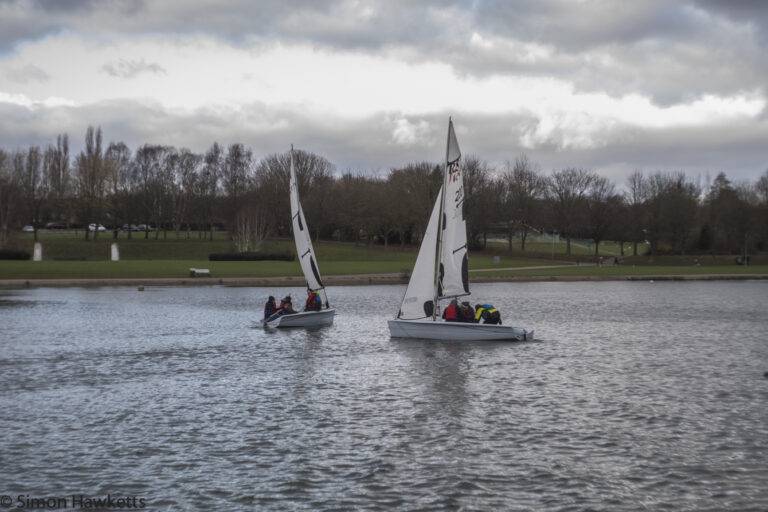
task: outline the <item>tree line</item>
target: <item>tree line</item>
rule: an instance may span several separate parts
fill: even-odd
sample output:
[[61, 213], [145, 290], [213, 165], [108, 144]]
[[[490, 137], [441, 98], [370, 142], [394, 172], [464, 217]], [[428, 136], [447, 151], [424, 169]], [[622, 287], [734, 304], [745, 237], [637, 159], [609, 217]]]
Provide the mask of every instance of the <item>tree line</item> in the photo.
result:
[[[67, 134], [59, 135], [53, 144], [9, 151], [0, 149], [0, 247], [8, 243], [13, 231], [25, 224], [33, 226], [34, 235], [49, 222], [83, 229], [85, 239], [106, 236], [88, 226], [105, 224], [115, 239], [124, 225], [143, 225], [144, 233], [126, 236], [211, 238], [214, 229], [227, 229], [239, 251], [256, 251], [267, 237], [290, 235], [290, 209], [288, 195], [290, 152], [271, 154], [258, 160], [243, 143], [224, 147], [215, 142], [204, 154], [164, 145], [145, 144], [133, 151], [120, 141], [104, 144], [101, 128], [88, 127], [82, 152], [71, 157]], [[589, 169], [570, 167], [544, 172], [524, 154], [496, 169], [473, 155], [464, 159], [468, 237], [473, 248], [485, 247], [489, 235], [506, 235], [510, 250], [524, 251], [532, 233], [557, 234], [566, 241], [566, 253], [570, 255], [572, 239], [591, 240], [597, 256], [601, 241], [614, 240], [633, 255], [698, 252], [741, 254], [764, 250], [768, 241], [768, 170], [753, 182], [732, 183], [722, 171], [705, 187], [682, 172], [633, 172], [619, 190], [615, 183]], [[389, 170], [385, 177], [349, 172], [338, 174], [332, 162], [311, 152], [295, 150], [294, 159], [302, 205], [314, 237], [370, 244], [418, 244], [442, 180], [442, 164], [424, 161]]]

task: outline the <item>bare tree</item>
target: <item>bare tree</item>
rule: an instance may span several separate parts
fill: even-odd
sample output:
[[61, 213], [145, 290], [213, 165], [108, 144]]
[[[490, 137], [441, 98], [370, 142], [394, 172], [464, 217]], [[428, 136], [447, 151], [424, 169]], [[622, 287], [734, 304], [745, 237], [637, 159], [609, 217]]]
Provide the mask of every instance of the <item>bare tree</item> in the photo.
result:
[[647, 188], [646, 180], [641, 170], [636, 170], [628, 177], [627, 184], [627, 190], [625, 194], [625, 202], [627, 205], [627, 212], [629, 217], [627, 225], [628, 232], [627, 236], [633, 245], [633, 256], [638, 256], [638, 243], [646, 241], [646, 233], [645, 204]]
[[[122, 142], [109, 144], [104, 156], [105, 187], [107, 194], [107, 214], [112, 224], [113, 238], [117, 240], [119, 230], [122, 222], [127, 216], [130, 185], [131, 163], [131, 150]], [[130, 226], [127, 234], [130, 238]]]
[[267, 219], [261, 209], [254, 205], [249, 205], [243, 207], [237, 215], [232, 230], [232, 238], [236, 247], [239, 252], [252, 252], [260, 250], [264, 240], [268, 234], [269, 227]]
[[547, 193], [554, 211], [554, 216], [557, 230], [566, 238], [566, 254], [571, 255], [571, 240], [583, 227], [583, 212], [582, 207], [585, 194], [593, 180], [593, 174], [587, 170], [575, 168], [568, 168], [560, 171], [554, 171], [547, 181]]
[[620, 198], [616, 193], [614, 184], [605, 177], [593, 175], [589, 188], [586, 195], [587, 231], [595, 246], [595, 257], [599, 257], [599, 245], [606, 237], [615, 222], [615, 216], [619, 212]]
[[687, 179], [684, 173], [680, 172], [672, 173], [656, 172], [645, 181], [646, 217], [647, 225], [646, 232], [652, 256], [658, 253], [664, 243], [667, 250], [684, 253], [692, 232], [698, 208], [698, 199], [700, 191], [697, 185]]
[[38, 241], [38, 231], [41, 221], [41, 214], [43, 205], [48, 196], [48, 183], [44, 178], [43, 163], [44, 157], [39, 147], [34, 146], [29, 148], [24, 161], [23, 170], [20, 181], [27, 212], [27, 215], [34, 230], [34, 240]]
[[428, 220], [442, 183], [443, 172], [439, 165], [427, 162], [412, 163], [403, 168], [392, 170], [387, 179], [394, 189], [394, 196], [398, 199], [392, 203], [392, 208], [397, 209], [398, 229], [403, 244], [409, 232], [412, 244], [419, 242], [423, 236]]
[[12, 156], [0, 149], [0, 249], [8, 242], [10, 225], [18, 215], [20, 191], [19, 175], [12, 171]]
[[68, 226], [72, 219], [73, 214], [71, 197], [72, 193], [72, 179], [70, 169], [70, 161], [68, 139], [68, 134], [57, 135], [56, 146], [49, 146], [46, 151], [46, 179], [49, 185], [49, 206], [54, 220], [63, 221]]
[[85, 225], [85, 239], [89, 240], [89, 224], [93, 222], [97, 228], [94, 232], [94, 238], [96, 238], [103, 208], [105, 184], [105, 172], [102, 148], [102, 134], [100, 126], [96, 131], [90, 125], [86, 132], [85, 147], [76, 158], [76, 186], [80, 209], [80, 217]]
[[508, 231], [509, 252], [512, 252], [512, 230], [519, 230], [521, 237], [521, 250], [525, 251], [527, 237], [537, 222], [541, 205], [541, 200], [546, 190], [546, 180], [539, 175], [538, 169], [524, 153], [516, 158], [514, 165], [507, 162], [505, 171], [502, 177], [503, 192], [502, 209]]
[[494, 220], [495, 214], [498, 210], [501, 202], [501, 197], [499, 188], [491, 176], [491, 171], [486, 162], [482, 162], [475, 155], [469, 155], [464, 160], [464, 211], [468, 234], [468, 243], [470, 248], [478, 248], [480, 244], [478, 239], [481, 234], [483, 239], [482, 247], [485, 248], [487, 243], [487, 234]]
[[173, 207], [173, 221], [176, 232], [176, 237], [178, 240], [180, 234], [179, 231], [182, 225], [186, 222], [187, 228], [187, 238], [189, 238], [189, 228], [188, 213], [194, 199], [196, 191], [197, 180], [200, 175], [199, 170], [203, 160], [202, 156], [194, 153], [186, 149], [182, 149], [178, 156], [178, 161], [175, 167]]
[[216, 208], [216, 202], [219, 192], [219, 185], [223, 171], [224, 160], [223, 151], [220, 145], [216, 141], [206, 153], [204, 159], [204, 165], [200, 182], [200, 187], [202, 202], [204, 209], [203, 216], [207, 223], [211, 240], [213, 240], [214, 223]]

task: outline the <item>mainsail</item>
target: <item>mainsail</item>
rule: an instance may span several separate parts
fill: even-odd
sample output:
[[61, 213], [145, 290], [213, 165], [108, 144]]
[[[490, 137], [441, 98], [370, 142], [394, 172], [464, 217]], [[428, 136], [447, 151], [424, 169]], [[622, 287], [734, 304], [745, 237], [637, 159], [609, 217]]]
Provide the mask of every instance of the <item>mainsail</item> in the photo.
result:
[[298, 185], [294, 168], [293, 151], [293, 146], [291, 146], [290, 161], [290, 200], [293, 230], [295, 243], [301, 267], [309, 288], [319, 293], [325, 307], [329, 306], [313, 249], [309, 232], [299, 199], [298, 190]]
[[440, 235], [438, 287], [438, 297], [442, 298], [463, 296], [469, 294], [466, 225], [466, 214], [463, 178], [461, 164], [461, 153], [456, 138], [452, 122], [449, 119], [449, 125], [446, 156], [446, 165], [444, 177], [444, 190], [446, 191], [444, 199], [442, 231]]

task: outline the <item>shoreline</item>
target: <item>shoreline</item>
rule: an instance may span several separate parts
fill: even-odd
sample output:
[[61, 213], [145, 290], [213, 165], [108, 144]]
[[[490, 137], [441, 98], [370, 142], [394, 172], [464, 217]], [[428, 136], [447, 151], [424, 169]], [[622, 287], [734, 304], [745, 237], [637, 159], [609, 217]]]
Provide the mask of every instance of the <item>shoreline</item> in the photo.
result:
[[[229, 277], [223, 278], [207, 277], [159, 278], [127, 278], [81, 279], [64, 278], [56, 279], [8, 279], [0, 280], [0, 289], [20, 289], [50, 287], [87, 287], [120, 286], [239, 286], [266, 287], [272, 286], [285, 287], [305, 287], [304, 278], [289, 276], [280, 277], [253, 277], [245, 278]], [[768, 274], [672, 274], [668, 275], [618, 275], [562, 276], [473, 276], [472, 283], [507, 282], [552, 282], [607, 281], [700, 281], [723, 280], [768, 280]], [[324, 278], [326, 286], [401, 284], [408, 284], [409, 277], [399, 273], [383, 274], [330, 275]]]

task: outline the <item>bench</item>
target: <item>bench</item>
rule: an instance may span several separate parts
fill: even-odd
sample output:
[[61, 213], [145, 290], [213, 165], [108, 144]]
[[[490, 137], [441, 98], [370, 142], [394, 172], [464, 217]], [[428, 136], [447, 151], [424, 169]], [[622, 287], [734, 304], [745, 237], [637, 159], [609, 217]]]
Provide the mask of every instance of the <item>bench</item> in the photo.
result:
[[212, 277], [209, 269], [201, 269], [191, 268], [189, 269], [190, 275], [190, 277]]

